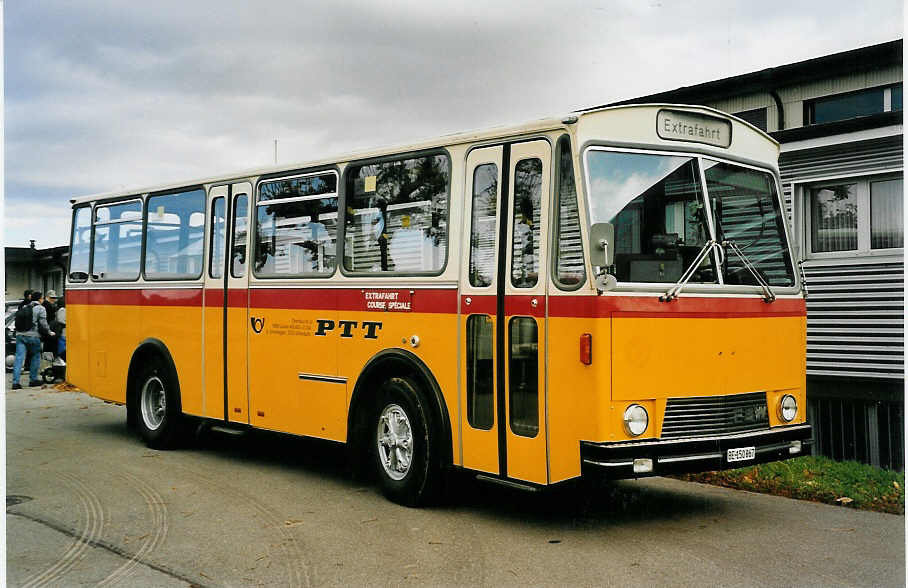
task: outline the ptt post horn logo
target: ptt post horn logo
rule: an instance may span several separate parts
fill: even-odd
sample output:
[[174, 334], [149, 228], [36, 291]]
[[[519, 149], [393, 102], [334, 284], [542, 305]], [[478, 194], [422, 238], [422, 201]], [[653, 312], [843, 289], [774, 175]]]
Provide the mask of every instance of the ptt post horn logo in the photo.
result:
[[253, 331], [257, 334], [262, 332], [265, 324], [265, 318], [250, 317], [250, 320]]

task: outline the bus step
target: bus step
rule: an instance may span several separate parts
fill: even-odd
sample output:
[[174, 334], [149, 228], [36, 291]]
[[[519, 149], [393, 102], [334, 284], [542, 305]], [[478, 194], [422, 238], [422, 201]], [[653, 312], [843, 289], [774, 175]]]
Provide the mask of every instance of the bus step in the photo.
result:
[[481, 474], [477, 474], [475, 479], [494, 483], [509, 487], [531, 492], [537, 492], [540, 488], [536, 486], [489, 476]]
[[222, 433], [234, 436], [240, 436], [246, 434], [248, 431], [248, 429], [242, 428], [235, 428], [222, 425], [213, 425], [210, 427], [210, 431], [215, 432]]

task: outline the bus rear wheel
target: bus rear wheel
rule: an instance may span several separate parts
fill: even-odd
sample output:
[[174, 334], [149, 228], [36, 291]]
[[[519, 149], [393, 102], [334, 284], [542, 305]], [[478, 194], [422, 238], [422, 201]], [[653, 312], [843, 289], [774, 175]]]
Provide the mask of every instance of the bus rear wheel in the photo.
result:
[[136, 403], [136, 422], [141, 437], [150, 448], [163, 449], [172, 447], [177, 443], [182, 429], [180, 401], [175, 383], [159, 362], [153, 362], [143, 368], [137, 379], [138, 387], [135, 399]]
[[383, 383], [378, 391], [373, 420], [373, 460], [383, 494], [392, 501], [407, 506], [417, 506], [425, 504], [434, 498], [440, 477], [440, 456], [439, 437], [431, 407], [412, 380], [394, 377]]

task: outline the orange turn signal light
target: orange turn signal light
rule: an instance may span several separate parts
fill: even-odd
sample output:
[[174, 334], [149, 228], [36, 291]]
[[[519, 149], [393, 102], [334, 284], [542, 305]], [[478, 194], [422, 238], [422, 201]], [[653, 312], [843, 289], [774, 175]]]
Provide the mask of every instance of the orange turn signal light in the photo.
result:
[[580, 336], [580, 361], [585, 365], [591, 365], [592, 359], [592, 339], [591, 334], [585, 333]]

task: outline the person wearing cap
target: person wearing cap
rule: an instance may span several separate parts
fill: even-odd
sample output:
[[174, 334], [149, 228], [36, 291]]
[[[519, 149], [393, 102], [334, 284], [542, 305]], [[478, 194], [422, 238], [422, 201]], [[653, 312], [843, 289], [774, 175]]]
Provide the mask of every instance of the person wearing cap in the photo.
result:
[[49, 324], [55, 320], [57, 296], [55, 290], [51, 289], [45, 293], [45, 298], [42, 304], [44, 306], [46, 313], [46, 318]]
[[[57, 307], [56, 303], [57, 297], [55, 290], [51, 289], [46, 292], [42, 304], [45, 310], [47, 322], [49, 325], [54, 323], [56, 318]], [[58, 343], [57, 337], [53, 335], [48, 335], [42, 338], [42, 345], [44, 353], [56, 354]]]

